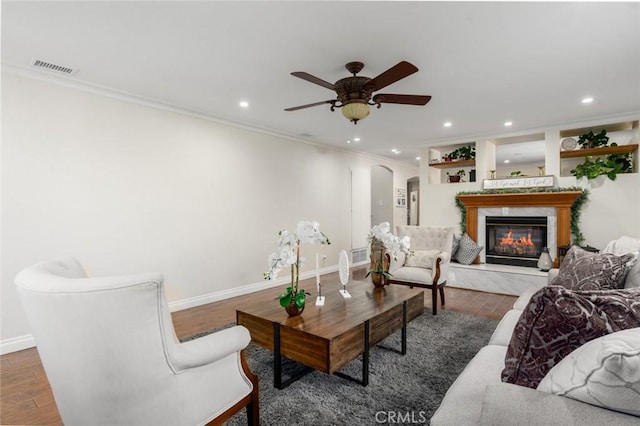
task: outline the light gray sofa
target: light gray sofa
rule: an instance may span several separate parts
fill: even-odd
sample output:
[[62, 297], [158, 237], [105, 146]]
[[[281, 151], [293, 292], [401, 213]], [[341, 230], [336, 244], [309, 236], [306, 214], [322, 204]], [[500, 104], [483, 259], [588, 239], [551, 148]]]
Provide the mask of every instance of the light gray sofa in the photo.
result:
[[[527, 306], [532, 295], [543, 286], [535, 286], [527, 289], [515, 302], [512, 310], [507, 312], [496, 328], [487, 346], [483, 347], [468, 364], [447, 392], [440, 406], [430, 421], [432, 426], [495, 425], [598, 425], [602, 424], [619, 425], [640, 425], [640, 418], [588, 404], [565, 397], [543, 392], [522, 386], [501, 382], [501, 373], [505, 366], [505, 357], [512, 334], [522, 312]], [[637, 286], [640, 279], [640, 261], [627, 276], [625, 287]], [[559, 269], [552, 269], [549, 273], [549, 283], [557, 274]]]

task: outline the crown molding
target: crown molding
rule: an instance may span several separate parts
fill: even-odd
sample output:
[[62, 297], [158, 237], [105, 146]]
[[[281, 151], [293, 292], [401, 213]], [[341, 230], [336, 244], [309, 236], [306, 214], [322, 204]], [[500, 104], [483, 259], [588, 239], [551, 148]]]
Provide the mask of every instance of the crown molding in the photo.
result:
[[36, 70], [26, 66], [20, 66], [9, 64], [2, 64], [2, 72], [46, 82], [93, 94], [139, 105], [155, 109], [178, 114], [256, 133], [285, 139], [337, 152], [344, 153], [388, 164], [395, 164], [405, 167], [419, 169], [417, 165], [406, 162], [355, 150], [349, 150], [335, 146], [327, 145], [303, 139], [274, 130], [222, 119], [178, 105], [174, 105], [161, 100], [141, 96], [100, 85], [80, 81], [72, 76], [56, 75], [46, 71]]

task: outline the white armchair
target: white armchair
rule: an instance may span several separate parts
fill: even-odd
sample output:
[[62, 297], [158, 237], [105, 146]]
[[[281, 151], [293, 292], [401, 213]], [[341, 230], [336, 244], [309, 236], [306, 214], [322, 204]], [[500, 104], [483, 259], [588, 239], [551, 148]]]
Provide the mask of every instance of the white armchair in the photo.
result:
[[426, 227], [420, 226], [398, 225], [396, 229], [399, 237], [409, 236], [411, 249], [414, 253], [413, 257], [400, 252], [395, 259], [391, 257], [389, 272], [392, 275], [388, 283], [407, 285], [411, 287], [427, 288], [432, 290], [432, 309], [433, 315], [437, 315], [437, 296], [439, 291], [442, 306], [445, 304], [444, 289], [450, 259], [453, 240], [454, 228]]
[[177, 339], [164, 293], [163, 276], [155, 273], [123, 276], [88, 278], [81, 264], [71, 256], [37, 264], [22, 271], [15, 277], [19, 295], [33, 333], [41, 359], [63, 421], [68, 425], [199, 425], [211, 422], [219, 424], [246, 406], [249, 424], [259, 424], [258, 392], [257, 378], [249, 370], [242, 351], [251, 340], [247, 328], [238, 326], [183, 343]]

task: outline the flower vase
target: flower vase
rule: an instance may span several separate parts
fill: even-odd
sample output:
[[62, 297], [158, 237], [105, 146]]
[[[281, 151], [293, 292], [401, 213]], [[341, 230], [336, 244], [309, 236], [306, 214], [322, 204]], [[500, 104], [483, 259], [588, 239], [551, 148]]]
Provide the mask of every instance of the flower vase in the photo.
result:
[[550, 256], [549, 251], [547, 247], [544, 247], [541, 254], [537, 264], [538, 267], [541, 271], [546, 272], [550, 270], [553, 266], [553, 262]]
[[372, 284], [373, 284], [375, 288], [383, 288], [387, 283], [387, 279], [384, 275], [380, 274], [372, 273], [371, 276]]
[[379, 239], [373, 238], [371, 245], [371, 256], [370, 254], [371, 262], [370, 266], [371, 274], [371, 279], [374, 287], [379, 288], [383, 287], [388, 284], [388, 279], [383, 272], [388, 273], [390, 264], [390, 257], [386, 252], [384, 244]]
[[305, 307], [304, 303], [300, 309], [297, 305], [296, 305], [294, 300], [292, 300], [285, 308], [286, 311], [289, 317], [293, 317], [300, 316], [303, 312]]

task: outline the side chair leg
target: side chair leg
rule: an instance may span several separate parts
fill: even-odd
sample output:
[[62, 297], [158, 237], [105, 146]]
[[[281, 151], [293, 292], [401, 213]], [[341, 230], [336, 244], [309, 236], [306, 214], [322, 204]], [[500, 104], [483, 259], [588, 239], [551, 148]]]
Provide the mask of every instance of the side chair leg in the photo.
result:
[[437, 294], [438, 290], [437, 285], [433, 285], [432, 288], [432, 311], [433, 315], [437, 315]]
[[444, 291], [444, 287], [440, 287], [439, 292], [440, 290], [441, 305], [444, 306], [445, 304], [445, 298]]
[[246, 407], [247, 423], [250, 426], [260, 426], [259, 409], [259, 377], [251, 371], [246, 358], [245, 351], [241, 350], [241, 365], [245, 373], [251, 382], [252, 382], [253, 388], [251, 395], [251, 399], [249, 403]]
[[247, 405], [246, 409], [247, 417], [247, 424], [250, 426], [259, 426], [260, 422], [259, 421], [259, 404], [257, 399]]

